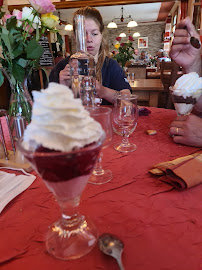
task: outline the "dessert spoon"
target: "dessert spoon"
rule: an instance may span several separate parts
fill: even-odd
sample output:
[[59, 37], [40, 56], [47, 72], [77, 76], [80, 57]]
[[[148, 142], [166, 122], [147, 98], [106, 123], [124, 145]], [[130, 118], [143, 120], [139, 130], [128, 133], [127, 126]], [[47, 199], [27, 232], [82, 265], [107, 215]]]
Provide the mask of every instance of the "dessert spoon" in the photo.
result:
[[109, 234], [104, 234], [100, 236], [99, 241], [99, 247], [103, 253], [104, 253], [115, 258], [119, 266], [120, 270], [124, 270], [124, 266], [123, 266], [121, 257], [122, 255], [124, 245], [122, 241], [120, 239], [113, 235]]
[[183, 28], [186, 29], [190, 36], [190, 43], [194, 48], [199, 49], [201, 46], [201, 42], [199, 41], [200, 40], [192, 36], [191, 35], [186, 26]]

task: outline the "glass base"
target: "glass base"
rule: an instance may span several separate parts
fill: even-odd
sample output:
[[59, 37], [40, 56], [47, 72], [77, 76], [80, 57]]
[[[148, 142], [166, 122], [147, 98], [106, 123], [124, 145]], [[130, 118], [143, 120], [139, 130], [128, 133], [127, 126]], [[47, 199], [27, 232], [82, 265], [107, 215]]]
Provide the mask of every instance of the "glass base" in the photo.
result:
[[85, 255], [91, 251], [95, 245], [98, 239], [98, 231], [96, 227], [92, 221], [87, 217], [81, 216], [80, 219], [79, 225], [69, 224], [65, 224], [65, 220], [61, 219], [56, 222], [52, 224], [47, 233], [46, 240], [46, 248], [49, 253], [53, 256], [59, 259], [66, 260], [70, 260], [77, 259]]
[[136, 150], [137, 148], [138, 147], [134, 144], [128, 143], [130, 144], [125, 145], [121, 143], [122, 144], [118, 143], [114, 145], [114, 149], [120, 152], [126, 153], [128, 152], [132, 152]]
[[88, 179], [88, 183], [99, 185], [104, 184], [112, 180], [112, 172], [110, 170], [106, 169], [107, 170], [101, 170], [104, 172], [101, 174], [92, 174], [89, 180]]

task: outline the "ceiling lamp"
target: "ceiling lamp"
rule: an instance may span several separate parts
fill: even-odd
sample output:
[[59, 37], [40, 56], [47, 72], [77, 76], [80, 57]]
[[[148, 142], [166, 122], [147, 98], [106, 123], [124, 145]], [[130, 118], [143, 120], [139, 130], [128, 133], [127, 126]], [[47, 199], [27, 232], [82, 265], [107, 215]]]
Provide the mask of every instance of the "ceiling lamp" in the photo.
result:
[[117, 28], [117, 24], [113, 21], [116, 20], [120, 20], [120, 22], [124, 22], [124, 20], [129, 20], [128, 25], [127, 23], [127, 27], [133, 27], [137, 26], [137, 24], [132, 18], [130, 14], [128, 17], [124, 17], [123, 10], [124, 10], [123, 5], [121, 9], [121, 14], [120, 16], [113, 19], [112, 22], [110, 22], [107, 26], [107, 28]]
[[73, 26], [72, 25], [68, 23], [68, 25], [67, 23], [64, 29], [68, 31], [72, 31], [73, 30]]
[[139, 32], [135, 32], [133, 35], [133, 37], [139, 37], [140, 35], [140, 33]]
[[127, 27], [136, 27], [138, 25], [136, 21], [132, 20], [127, 24]]
[[124, 33], [122, 33], [118, 36], [121, 37], [126, 37], [126, 34]]
[[110, 22], [107, 26], [107, 28], [117, 28], [117, 24], [116, 23], [112, 21], [113, 22]]

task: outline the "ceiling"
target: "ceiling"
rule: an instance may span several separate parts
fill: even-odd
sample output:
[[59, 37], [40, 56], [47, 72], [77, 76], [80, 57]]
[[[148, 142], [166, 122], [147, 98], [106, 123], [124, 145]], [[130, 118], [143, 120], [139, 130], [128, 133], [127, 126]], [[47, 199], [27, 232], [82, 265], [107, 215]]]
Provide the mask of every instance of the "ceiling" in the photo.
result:
[[[104, 6], [100, 6], [96, 7], [100, 12], [103, 18], [104, 24], [106, 25], [113, 20], [119, 25], [123, 24], [128, 22], [128, 19], [123, 20], [126, 22], [121, 23], [120, 19], [114, 19], [115, 18], [120, 18], [121, 16], [121, 7], [123, 6], [123, 17], [126, 18], [130, 15], [137, 23], [143, 23], [165, 21], [173, 6], [175, 2], [158, 2], [154, 3], [147, 3], [139, 4], [125, 5]], [[63, 21], [72, 22], [73, 14], [77, 9], [78, 8], [73, 8], [75, 9], [59, 9], [54, 13], [58, 15], [60, 14], [60, 19]]]
[[[96, 7], [100, 12], [103, 18], [104, 24], [106, 25], [114, 18], [121, 17], [121, 8], [123, 5], [123, 16], [127, 18], [130, 14], [133, 19], [139, 23], [147, 23], [152, 22], [165, 21], [167, 17], [175, 2], [174, 0], [126, 0], [128, 1], [122, 0], [95, 0], [97, 1], [89, 0], [84, 0], [80, 1], [76, 0], [52, 0], [56, 7], [57, 8], [57, 12], [54, 13], [58, 15], [58, 11], [60, 12], [60, 19], [63, 21], [72, 22], [73, 13], [81, 6], [85, 6], [88, 5]], [[20, 9], [24, 6], [29, 4], [28, 0], [18, 0], [18, 4], [15, 6], [16, 0], [7, 0], [9, 10]], [[120, 20], [115, 20], [116, 24], [121, 24]], [[129, 22], [125, 20], [125, 23]]]

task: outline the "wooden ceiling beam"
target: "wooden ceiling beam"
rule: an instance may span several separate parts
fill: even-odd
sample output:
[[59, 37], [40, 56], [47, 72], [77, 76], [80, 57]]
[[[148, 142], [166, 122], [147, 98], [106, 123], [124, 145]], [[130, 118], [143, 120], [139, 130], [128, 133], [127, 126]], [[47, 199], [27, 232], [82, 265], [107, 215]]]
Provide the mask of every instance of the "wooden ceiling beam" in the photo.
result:
[[[55, 2], [53, 1], [54, 6], [55, 4], [56, 9], [65, 9], [78, 8], [86, 6], [91, 6], [95, 7], [102, 6], [124, 5], [139, 4], [147, 3], [164, 2], [174, 2], [177, 0], [91, 0], [87, 0], [65, 1], [61, 0], [61, 2]], [[8, 7], [9, 11], [13, 11], [13, 9], [22, 9], [25, 5], [11, 5], [9, 6]], [[28, 6], [30, 6], [30, 5], [26, 5]]]

